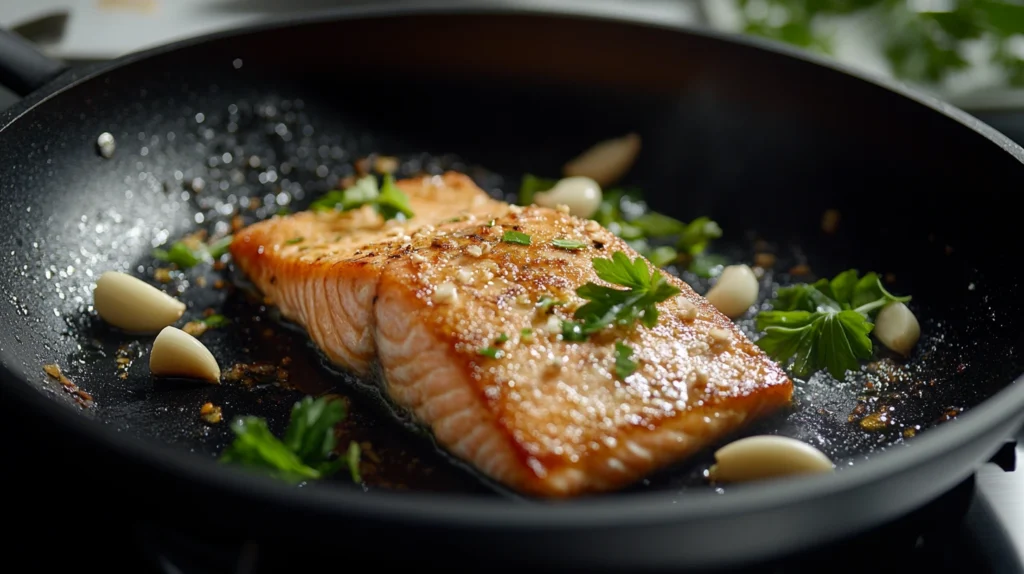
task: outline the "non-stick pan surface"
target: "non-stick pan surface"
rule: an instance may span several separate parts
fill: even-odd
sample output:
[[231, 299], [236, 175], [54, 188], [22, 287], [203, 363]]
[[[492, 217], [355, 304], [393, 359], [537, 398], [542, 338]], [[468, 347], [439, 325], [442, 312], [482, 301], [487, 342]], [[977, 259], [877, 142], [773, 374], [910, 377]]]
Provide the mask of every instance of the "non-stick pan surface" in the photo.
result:
[[[401, 543], [405, 557], [427, 552], [600, 567], [723, 566], [784, 554], [846, 536], [908, 512], [965, 478], [1017, 429], [1024, 414], [1021, 343], [1020, 269], [1013, 262], [1017, 217], [1010, 201], [1023, 172], [1020, 148], [965, 114], [911, 93], [756, 43], [666, 27], [525, 11], [400, 10], [392, 8], [248, 30], [159, 49], [86, 73], [67, 73], [5, 113], [0, 122], [1, 291], [0, 336], [4, 401], [22, 410], [35, 434], [56, 433], [67, 452], [60, 462], [90, 476], [117, 475], [108, 496], [212, 527], [218, 523], [263, 536], [294, 536], [359, 545], [383, 536]], [[701, 484], [708, 456], [624, 493], [553, 505], [498, 495], [412, 437], [343, 376], [328, 373], [300, 333], [287, 330], [241, 290], [200, 288], [195, 274], [172, 280], [195, 317], [212, 305], [233, 319], [233, 326], [204, 337], [223, 365], [259, 361], [278, 366], [289, 356], [288, 385], [154, 386], [146, 369], [148, 342], [115, 334], [91, 317], [91, 284], [109, 268], [152, 274], [152, 247], [240, 214], [249, 222], [288, 206], [299, 209], [350, 173], [352, 160], [374, 152], [400, 156], [405, 172], [464, 170], [495, 196], [515, 191], [522, 173], [557, 176], [562, 162], [598, 140], [630, 131], [641, 133], [645, 149], [629, 177], [655, 209], [686, 219], [709, 214], [726, 230], [715, 251], [745, 262], [767, 244], [780, 261], [764, 280], [764, 291], [793, 280], [786, 270], [803, 263], [822, 277], [850, 268], [895, 274], [894, 291], [911, 293], [925, 336], [907, 365], [888, 357], [847, 383], [820, 377], [800, 382], [794, 409], [753, 429], [788, 434], [814, 443], [841, 463], [836, 476], [713, 490]], [[385, 450], [378, 483], [364, 489], [338, 482], [294, 489], [217, 465], [212, 460], [230, 437], [226, 425], [209, 427], [198, 420], [198, 407], [209, 400], [223, 406], [226, 417], [256, 413], [281, 430], [292, 400], [330, 387], [355, 399], [356, 434]], [[42, 372], [55, 362], [95, 401], [87, 408]], [[843, 214], [837, 233], [822, 233], [821, 215], [831, 208]], [[97, 137], [112, 133], [118, 148], [109, 160], [97, 153]], [[871, 414], [884, 425], [860, 425]], [[699, 290], [708, 283], [686, 274]]]

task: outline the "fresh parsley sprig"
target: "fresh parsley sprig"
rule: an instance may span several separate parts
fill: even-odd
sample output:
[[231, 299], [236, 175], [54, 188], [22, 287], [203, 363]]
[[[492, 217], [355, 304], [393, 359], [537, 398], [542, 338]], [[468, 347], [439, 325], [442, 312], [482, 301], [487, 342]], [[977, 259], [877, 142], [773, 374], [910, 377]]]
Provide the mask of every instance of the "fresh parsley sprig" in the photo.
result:
[[370, 204], [386, 220], [395, 219], [400, 215], [406, 218], [410, 218], [414, 216], [407, 196], [398, 188], [391, 174], [385, 174], [379, 187], [375, 175], [368, 175], [359, 179], [349, 188], [342, 190], [332, 190], [311, 204], [310, 208], [315, 211], [328, 211], [332, 210], [349, 211]]
[[343, 467], [348, 466], [354, 481], [359, 482], [358, 466], [359, 452], [358, 443], [351, 443], [345, 457], [334, 457], [337, 440], [334, 427], [347, 417], [346, 405], [340, 400], [324, 397], [318, 398], [306, 397], [293, 406], [289, 425], [283, 440], [277, 439], [269, 429], [264, 419], [251, 416], [238, 418], [231, 427], [236, 439], [219, 457], [222, 462], [239, 464], [291, 483], [320, 479], [335, 473]]
[[795, 376], [804, 377], [825, 368], [834, 378], [842, 378], [848, 370], [858, 369], [859, 361], [872, 358], [873, 344], [869, 336], [874, 326], [872, 319], [882, 307], [891, 302], [908, 302], [911, 296], [897, 297], [884, 288], [878, 275], [872, 271], [859, 278], [857, 270], [847, 270], [830, 280], [822, 279], [812, 284], [801, 284], [779, 289], [771, 311], [763, 311], [757, 315], [757, 328], [766, 332], [756, 343], [773, 359], [783, 364], [792, 361], [790, 369]]
[[574, 312], [574, 321], [564, 321], [562, 327], [563, 340], [580, 341], [610, 325], [631, 325], [638, 321], [649, 329], [656, 324], [658, 317], [657, 304], [680, 293], [680, 289], [670, 284], [659, 271], [650, 271], [646, 262], [641, 256], [631, 261], [624, 252], [616, 251], [611, 259], [593, 258], [592, 264], [599, 278], [606, 282], [628, 288], [624, 290], [603, 286], [589, 281], [576, 290], [577, 295], [589, 301]]
[[193, 240], [189, 241], [183, 240], [175, 242], [167, 249], [158, 248], [153, 250], [152, 255], [159, 260], [176, 265], [179, 269], [188, 269], [204, 261], [214, 261], [227, 253], [233, 239], [233, 235], [228, 235], [208, 244]]
[[[722, 231], [717, 223], [706, 217], [697, 218], [687, 223], [651, 210], [642, 199], [640, 191], [634, 188], [614, 188], [603, 191], [602, 201], [593, 219], [627, 242], [635, 251], [648, 258], [656, 267], [662, 267], [675, 263], [684, 265], [700, 276], [710, 276], [710, 269], [723, 263], [716, 257], [713, 262], [705, 252], [709, 242], [722, 236]], [[538, 177], [531, 174], [524, 174], [518, 194], [518, 204], [529, 205], [537, 192], [547, 191], [555, 186], [559, 180]], [[649, 241], [668, 244], [652, 246]], [[568, 248], [556, 243], [556, 247]]]

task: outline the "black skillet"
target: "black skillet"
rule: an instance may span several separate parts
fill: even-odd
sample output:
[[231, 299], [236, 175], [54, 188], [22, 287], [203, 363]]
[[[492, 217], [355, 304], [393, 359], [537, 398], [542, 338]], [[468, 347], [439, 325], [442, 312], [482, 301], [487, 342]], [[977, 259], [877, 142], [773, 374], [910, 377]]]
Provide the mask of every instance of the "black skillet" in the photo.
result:
[[[570, 565], [582, 568], [710, 568], [780, 557], [856, 534], [910, 512], [968, 477], [1012, 436], [1024, 417], [1024, 386], [1014, 384], [1024, 369], [1015, 195], [1024, 175], [1023, 150], [992, 129], [958, 110], [914, 92], [772, 44], [682, 28], [535, 10], [393, 7], [353, 10], [186, 41], [83, 70], [66, 70], [0, 35], [0, 80], [26, 97], [0, 117], [1, 254], [0, 392], [13, 453], [8, 462], [15, 486], [60, 485], [49, 502], [65, 513], [91, 511], [98, 524], [132, 512], [218, 536], [300, 541], [310, 548], [331, 548], [344, 561], [378, 543], [392, 546], [375, 561]], [[184, 293], [192, 317], [211, 304], [235, 320], [232, 327], [206, 336], [222, 365], [290, 356], [289, 388], [153, 384], [146, 371], [148, 339], [125, 351], [136, 363], [120, 379], [113, 354], [129, 340], [90, 318], [91, 283], [108, 268], [153, 273], [151, 248], [195, 229], [197, 210], [214, 227], [218, 204], [252, 219], [273, 213], [285, 199], [300, 208], [350, 172], [353, 159], [374, 152], [401, 156], [405, 173], [461, 168], [494, 194], [514, 191], [523, 172], [557, 177], [561, 163], [595, 141], [631, 131], [641, 133], [645, 148], [627, 183], [641, 187], [653, 208], [685, 219], [710, 214], [727, 231], [714, 250], [748, 262], [756, 250], [773, 249], [779, 260], [764, 287], [794, 280], [786, 271], [802, 263], [824, 277], [850, 267], [896, 274], [891, 290], [911, 294], [925, 334], [908, 364], [887, 382], [876, 372], [842, 383], [819, 377], [801, 383], [793, 409], [750, 430], [789, 434], [815, 443], [839, 462], [837, 475], [713, 490], [700, 483], [709, 455], [623, 493], [551, 505], [495, 494], [388, 419], [351, 382], [327, 373], [301, 335], [285, 329], [240, 290], [199, 289], [193, 274]], [[360, 489], [340, 480], [296, 489], [216, 464], [212, 459], [229, 438], [226, 425], [207, 427], [196, 416], [205, 400], [223, 404], [225, 415], [263, 415], [280, 432], [292, 400], [333, 386], [354, 397], [358, 432], [387, 452], [378, 482]], [[86, 409], [41, 370], [55, 362], [96, 402]], [[869, 431], [858, 419], [882, 409], [891, 415], [881, 430]], [[830, 208], [843, 216], [835, 234], [822, 233], [821, 216]], [[107, 160], [95, 145], [103, 132], [113, 134], [117, 150]]]

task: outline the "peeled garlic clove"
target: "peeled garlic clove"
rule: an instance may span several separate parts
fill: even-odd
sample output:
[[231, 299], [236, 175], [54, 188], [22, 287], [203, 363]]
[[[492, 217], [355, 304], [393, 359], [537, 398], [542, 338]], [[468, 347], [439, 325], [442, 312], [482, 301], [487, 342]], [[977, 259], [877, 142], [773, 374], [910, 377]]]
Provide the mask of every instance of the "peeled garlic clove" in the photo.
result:
[[786, 476], [832, 472], [835, 468], [830, 459], [823, 453], [809, 444], [792, 438], [772, 435], [763, 435], [744, 438], [733, 442], [715, 452], [716, 464], [710, 469], [711, 479], [717, 482], [737, 482], [758, 480]]
[[97, 281], [94, 291], [94, 307], [101, 318], [109, 324], [129, 332], [142, 333], [156, 332], [162, 328], [172, 324], [182, 316], [186, 308], [185, 304], [177, 300], [156, 288], [133, 276], [119, 272], [104, 272]]
[[753, 270], [748, 265], [734, 265], [725, 267], [719, 277], [717, 282], [707, 293], [706, 298], [711, 304], [728, 317], [733, 319], [742, 315], [757, 301], [759, 290], [759, 282]]
[[601, 188], [594, 180], [587, 177], [578, 176], [565, 178], [558, 181], [555, 187], [545, 192], [539, 192], [534, 195], [534, 201], [537, 205], [553, 208], [561, 204], [567, 206], [571, 215], [582, 218], [588, 218], [595, 214], [599, 208], [602, 200], [602, 193]]
[[641, 145], [641, 137], [633, 132], [623, 137], [604, 141], [595, 145], [564, 165], [563, 170], [563, 176], [582, 176], [591, 178], [602, 186], [609, 186], [623, 177], [633, 165], [640, 151]]
[[876, 318], [873, 334], [885, 347], [904, 356], [908, 356], [920, 338], [920, 326], [913, 312], [902, 302], [891, 302], [881, 309]]
[[197, 339], [175, 327], [166, 327], [158, 335], [153, 344], [150, 359], [150, 370], [154, 376], [198, 379], [220, 384], [220, 368], [210, 351]]

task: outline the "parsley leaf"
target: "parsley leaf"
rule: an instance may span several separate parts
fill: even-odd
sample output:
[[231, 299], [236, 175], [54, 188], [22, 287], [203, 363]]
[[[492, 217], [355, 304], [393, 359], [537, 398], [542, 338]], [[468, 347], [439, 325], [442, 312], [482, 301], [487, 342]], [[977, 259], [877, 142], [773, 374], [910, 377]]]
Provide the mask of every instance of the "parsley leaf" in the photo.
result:
[[301, 237], [296, 237], [286, 240], [285, 243], [287, 245], [291, 245], [301, 243], [306, 238], [299, 236]]
[[207, 245], [207, 252], [211, 258], [215, 260], [227, 253], [233, 240], [233, 235], [228, 235]]
[[557, 238], [552, 240], [551, 244], [556, 247], [569, 250], [577, 250], [585, 247], [588, 245], [586, 243], [574, 240]]
[[499, 359], [503, 357], [505, 353], [503, 350], [488, 346], [477, 350], [477, 355], [484, 356], [493, 359]]
[[757, 317], [757, 327], [766, 333], [756, 342], [766, 353], [781, 364], [792, 361], [791, 370], [795, 376], [804, 377], [824, 368], [835, 378], [843, 378], [848, 370], [857, 370], [860, 361], [870, 359], [873, 352], [873, 344], [869, 336], [874, 326], [872, 319], [882, 307], [891, 302], [908, 302], [910, 297], [896, 297], [883, 288], [878, 274], [872, 272], [860, 277], [856, 270], [847, 270], [830, 279], [822, 279], [812, 284], [801, 284], [779, 289], [772, 310], [759, 313]]
[[623, 251], [613, 253], [612, 259], [595, 258], [591, 261], [599, 278], [609, 283], [626, 287], [624, 291], [589, 282], [575, 290], [577, 295], [589, 301], [574, 312], [574, 321], [564, 321], [563, 326], [563, 338], [572, 341], [580, 341], [610, 325], [629, 325], [637, 321], [649, 328], [656, 324], [658, 317], [657, 303], [664, 301], [679, 293], [679, 289], [669, 283], [659, 271], [649, 271], [647, 263], [641, 256], [631, 261]]
[[503, 232], [502, 240], [503, 242], [524, 245], [531, 245], [531, 236], [521, 232], [511, 230]]
[[357, 484], [362, 482], [359, 466], [361, 458], [361, 448], [358, 442], [354, 441], [350, 441], [348, 449], [346, 452], [346, 461], [350, 471], [352, 481]]
[[391, 174], [385, 174], [382, 183], [379, 187], [375, 175], [368, 175], [359, 179], [350, 187], [344, 190], [332, 190], [311, 204], [310, 209], [317, 211], [328, 211], [332, 210], [349, 211], [367, 205], [372, 205], [377, 212], [386, 220], [395, 219], [400, 214], [406, 218], [411, 218], [414, 214], [410, 206], [408, 197], [398, 188]]
[[638, 363], [629, 358], [633, 355], [633, 349], [629, 346], [621, 342], [616, 342], [615, 347], [615, 364], [614, 369], [617, 376], [621, 379], [625, 379], [638, 369]]
[[153, 256], [157, 259], [176, 265], [182, 269], [188, 269], [195, 266], [202, 261], [202, 253], [195, 251], [183, 242], [179, 241], [172, 244], [170, 248], [166, 250], [162, 249], [154, 249]]
[[409, 203], [409, 199], [398, 187], [395, 182], [394, 177], [390, 174], [386, 174], [383, 178], [379, 196], [377, 199], [376, 208], [386, 220], [395, 219], [400, 213], [406, 218], [411, 218], [414, 214]]
[[699, 217], [687, 224], [680, 234], [676, 247], [680, 251], [692, 255], [696, 255], [702, 253], [710, 241], [721, 237], [722, 231], [719, 225], [707, 217]]
[[185, 240], [177, 241], [167, 249], [154, 249], [152, 254], [156, 259], [174, 264], [181, 269], [188, 269], [206, 260], [215, 260], [227, 253], [233, 239], [233, 235], [228, 235], [212, 243], [206, 244], [193, 240], [189, 241]]
[[[342, 466], [351, 465], [351, 454], [343, 458], [331, 458], [337, 445], [335, 426], [345, 418], [347, 414], [344, 402], [335, 399], [306, 397], [293, 406], [289, 426], [282, 441], [273, 435], [264, 419], [251, 416], [238, 418], [231, 426], [236, 440], [219, 456], [222, 462], [239, 464], [292, 483], [323, 478], [337, 472]], [[352, 478], [359, 475], [357, 468]]]
[[547, 295], [542, 295], [539, 299], [536, 305], [537, 310], [542, 313], [549, 313], [553, 307], [565, 305], [565, 301], [559, 300]]
[[209, 328], [217, 328], [225, 326], [231, 322], [223, 315], [215, 314], [208, 317], [206, 317], [200, 320], [203, 323]]

